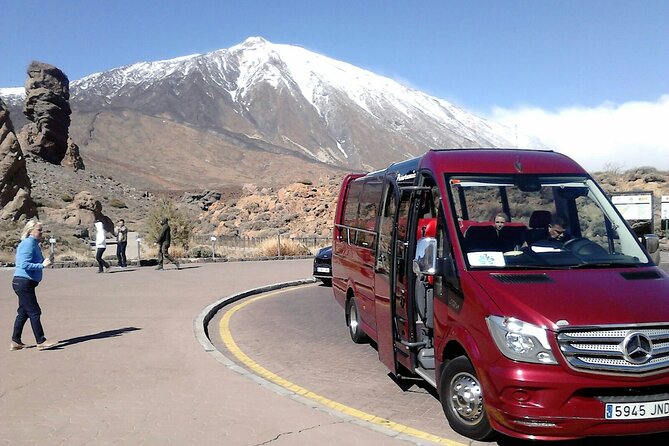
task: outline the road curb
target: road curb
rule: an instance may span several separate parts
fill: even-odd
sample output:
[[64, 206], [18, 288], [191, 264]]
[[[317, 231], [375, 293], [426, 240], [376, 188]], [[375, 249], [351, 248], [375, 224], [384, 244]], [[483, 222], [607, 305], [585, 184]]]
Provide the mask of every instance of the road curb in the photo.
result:
[[222, 298], [203, 309], [201, 313], [194, 319], [194, 332], [196, 338], [206, 353], [210, 354], [213, 358], [231, 370], [278, 394], [288, 397], [309, 407], [322, 411], [351, 423], [362, 426], [393, 438], [420, 445], [440, 443], [455, 446], [465, 446], [457, 441], [448, 440], [444, 443], [439, 441], [434, 442], [376, 424], [357, 418], [314, 401], [266, 379], [239, 365], [215, 348], [209, 338], [208, 325], [221, 308], [248, 297], [285, 288], [315, 283], [319, 281], [313, 277], [298, 280], [273, 284], [248, 290]]
[[[289, 287], [313, 283], [318, 281], [314, 278], [306, 278], [297, 280], [272, 284], [261, 287], [251, 289], [225, 297], [204, 308], [200, 314], [194, 319], [194, 330], [196, 338], [207, 353], [218, 352], [209, 339], [208, 324], [218, 311], [225, 306], [247, 297]], [[228, 362], [233, 362], [221, 354]]]

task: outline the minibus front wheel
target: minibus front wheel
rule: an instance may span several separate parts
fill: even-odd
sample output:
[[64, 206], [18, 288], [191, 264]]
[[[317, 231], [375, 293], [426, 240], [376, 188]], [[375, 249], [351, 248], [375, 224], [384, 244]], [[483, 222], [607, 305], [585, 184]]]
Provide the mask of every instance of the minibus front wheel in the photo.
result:
[[492, 439], [495, 434], [491, 427], [485, 411], [481, 386], [470, 360], [465, 356], [460, 356], [449, 361], [445, 366], [441, 377], [440, 398], [443, 410], [450, 425], [457, 433], [479, 441], [486, 441]]
[[360, 344], [369, 342], [369, 338], [364, 332], [361, 327], [360, 321], [360, 317], [355, 300], [355, 299], [352, 295], [347, 302], [346, 314], [347, 316], [347, 325], [349, 329], [349, 333], [353, 342]]

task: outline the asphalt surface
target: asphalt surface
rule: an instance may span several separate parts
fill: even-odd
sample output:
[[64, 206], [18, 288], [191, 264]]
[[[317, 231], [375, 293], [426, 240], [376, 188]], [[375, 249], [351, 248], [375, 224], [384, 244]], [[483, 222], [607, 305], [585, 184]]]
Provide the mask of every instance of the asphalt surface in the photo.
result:
[[[262, 285], [307, 277], [311, 275], [311, 261], [249, 262], [187, 265], [183, 270], [156, 271], [150, 268], [112, 269], [111, 273], [95, 274], [96, 268], [60, 269], [47, 270], [37, 293], [43, 312], [42, 320], [48, 340], [63, 340], [63, 347], [42, 351], [33, 347], [18, 351], [8, 351], [17, 302], [11, 287], [12, 269], [0, 269], [0, 326], [5, 327], [6, 343], [0, 350], [0, 445], [290, 445], [297, 444], [320, 445], [397, 445], [406, 443], [287, 398], [224, 366], [203, 349], [194, 333], [194, 319], [211, 303], [223, 297]], [[23, 342], [35, 344], [28, 324], [24, 331]]]
[[[336, 401], [344, 406], [343, 413], [347, 416], [352, 408], [363, 412], [363, 416], [374, 415], [414, 430], [413, 441], [426, 443], [437, 442], [444, 444], [473, 444], [527, 445], [535, 443], [502, 437], [491, 443], [474, 442], [453, 432], [446, 421], [436, 394], [420, 381], [397, 382], [391, 378], [373, 346], [355, 344], [351, 341], [344, 321], [343, 310], [333, 299], [331, 288], [313, 284], [272, 292], [245, 300], [244, 304], [233, 304], [222, 309], [210, 323], [209, 335], [217, 349], [253, 373], [262, 376], [264, 371], [270, 370], [274, 376], [267, 378], [271, 382], [289, 382], [289, 387], [295, 385], [314, 393], [315, 397], [307, 402]], [[632, 442], [643, 444], [668, 444], [669, 434], [629, 437], [589, 439], [551, 443], [559, 445], [628, 445]], [[251, 367], [238, 358], [235, 350], [239, 350], [252, 361]], [[233, 342], [233, 349], [229, 349], [230, 339], [226, 339], [226, 325]], [[227, 322], [225, 318], [234, 311]]]
[[[11, 287], [12, 269], [0, 269], [0, 325], [6, 327], [6, 348], [0, 348], [0, 445], [174, 445], [194, 444], [259, 445], [263, 444], [356, 445], [408, 444], [411, 439], [368, 422], [358, 421], [306, 399], [295, 398], [279, 386], [269, 385], [251, 370], [214, 359], [214, 352], [224, 359], [232, 355], [221, 347], [222, 354], [204, 349], [197, 328], [198, 319], [214, 302], [255, 287], [308, 277], [311, 273], [311, 259], [295, 261], [249, 262], [187, 265], [182, 271], [145, 268], [114, 269], [108, 274], [95, 274], [96, 268], [60, 269], [47, 270], [37, 293], [43, 312], [43, 322], [48, 339], [61, 341], [61, 346], [44, 352], [32, 347], [11, 353], [8, 348], [17, 302]], [[297, 306], [290, 299], [290, 291], [252, 303], [230, 318], [231, 334], [241, 350], [254, 356], [257, 363], [289, 378], [323, 396], [355, 408], [428, 429], [453, 440], [444, 440], [445, 444], [464, 444], [437, 417], [438, 401], [419, 385], [403, 390], [388, 377], [372, 347], [350, 343], [339, 307], [334, 307], [327, 287], [299, 287]], [[648, 444], [666, 443], [666, 436], [567, 443], [572, 444], [629, 444], [633, 441]], [[27, 323], [22, 341], [33, 345], [32, 331]], [[211, 335], [219, 328], [217, 318], [209, 325]], [[325, 307], [303, 307], [307, 300]], [[371, 393], [355, 395], [359, 385]], [[499, 445], [518, 443], [502, 438]], [[407, 414], [406, 407], [423, 407]], [[323, 340], [315, 333], [329, 333]], [[304, 349], [311, 344], [317, 352]]]

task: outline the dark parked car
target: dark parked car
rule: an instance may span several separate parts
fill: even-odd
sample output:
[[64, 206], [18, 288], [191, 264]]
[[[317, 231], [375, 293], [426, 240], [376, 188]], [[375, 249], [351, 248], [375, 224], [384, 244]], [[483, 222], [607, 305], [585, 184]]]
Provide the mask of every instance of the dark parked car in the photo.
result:
[[332, 247], [328, 246], [320, 249], [314, 258], [313, 267], [313, 276], [319, 279], [327, 286], [331, 286], [332, 280]]

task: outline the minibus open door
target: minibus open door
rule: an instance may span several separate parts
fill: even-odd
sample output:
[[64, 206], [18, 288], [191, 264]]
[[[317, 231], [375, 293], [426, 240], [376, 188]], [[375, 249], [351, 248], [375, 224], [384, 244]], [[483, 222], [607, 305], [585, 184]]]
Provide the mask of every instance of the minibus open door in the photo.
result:
[[413, 217], [412, 208], [418, 187], [403, 187], [400, 191], [400, 201], [398, 211], [396, 241], [395, 245], [396, 253], [396, 258], [394, 274], [394, 292], [393, 319], [395, 331], [395, 358], [398, 364], [402, 365], [406, 370], [413, 371], [415, 362], [415, 352], [412, 345], [415, 338], [415, 330], [413, 300], [413, 293], [410, 287], [409, 278], [409, 273], [412, 269], [412, 251], [410, 243], [412, 242], [411, 233], [413, 226], [410, 221]]
[[404, 189], [400, 190], [393, 178], [387, 178], [384, 191], [382, 205], [379, 216], [378, 239], [375, 264], [375, 305], [377, 329], [377, 346], [379, 358], [393, 373], [398, 373], [398, 363], [410, 370], [412, 362], [410, 349], [404, 344], [412, 338], [413, 327], [410, 323], [409, 297], [407, 291], [407, 269], [411, 261], [408, 251], [408, 236], [412, 191]]
[[381, 208], [379, 214], [379, 224], [377, 246], [374, 272], [375, 306], [377, 330], [377, 346], [379, 358], [390, 370], [393, 374], [397, 372], [394, 349], [395, 331], [393, 325], [393, 294], [394, 282], [397, 217], [400, 198], [399, 190], [393, 178], [387, 178], [385, 184]]
[[[380, 360], [394, 373], [399, 372], [398, 365], [402, 366], [411, 372], [415, 363], [415, 354], [411, 346], [416, 326], [412, 323], [413, 311], [408, 285], [408, 275], [412, 261], [409, 245], [411, 222], [410, 222], [412, 199], [415, 191], [411, 188], [403, 188], [399, 190], [393, 181], [393, 191], [392, 198], [387, 194], [379, 229], [379, 240], [385, 247], [389, 268], [382, 273], [377, 269], [376, 277], [378, 348]], [[385, 216], [395, 215], [390, 219], [384, 221]], [[386, 302], [386, 305], [378, 305], [378, 302]], [[381, 254], [384, 250], [380, 248], [377, 252]]]

